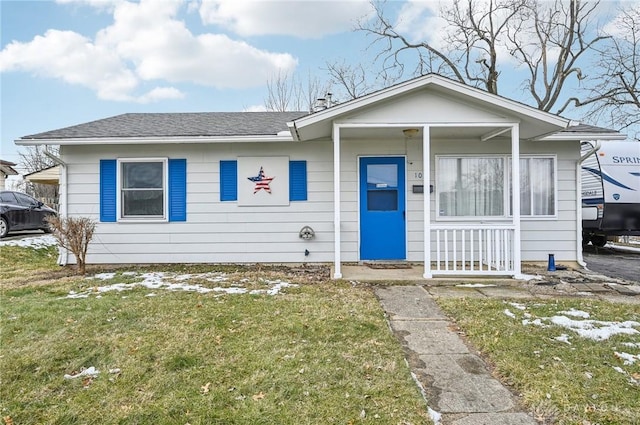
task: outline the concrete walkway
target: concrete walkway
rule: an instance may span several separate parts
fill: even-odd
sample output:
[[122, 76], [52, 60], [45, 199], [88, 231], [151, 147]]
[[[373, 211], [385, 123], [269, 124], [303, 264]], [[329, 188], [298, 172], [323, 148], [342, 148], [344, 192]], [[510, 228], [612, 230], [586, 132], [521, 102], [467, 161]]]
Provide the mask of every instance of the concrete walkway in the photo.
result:
[[392, 286], [378, 287], [375, 291], [389, 318], [392, 329], [403, 345], [408, 363], [417, 381], [423, 389], [430, 408], [441, 414], [441, 425], [537, 425], [533, 417], [520, 408], [511, 392], [496, 379], [492, 377], [482, 359], [472, 353], [459, 336], [451, 327], [447, 318], [424, 287], [420, 286]]

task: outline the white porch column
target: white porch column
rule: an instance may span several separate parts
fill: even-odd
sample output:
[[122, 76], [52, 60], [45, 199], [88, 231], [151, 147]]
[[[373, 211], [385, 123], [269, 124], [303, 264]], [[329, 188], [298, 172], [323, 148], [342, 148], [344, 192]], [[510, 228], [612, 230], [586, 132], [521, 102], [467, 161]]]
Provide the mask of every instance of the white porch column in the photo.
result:
[[519, 124], [513, 124], [511, 129], [512, 159], [512, 174], [511, 178], [512, 184], [512, 211], [514, 231], [513, 246], [514, 278], [518, 279], [522, 277], [521, 268], [521, 223], [520, 200], [520, 175], [519, 162], [520, 158], [519, 147]]
[[424, 217], [423, 221], [424, 235], [424, 271], [423, 276], [426, 280], [432, 278], [431, 267], [430, 237], [431, 231], [430, 206], [430, 126], [423, 126], [423, 182], [424, 186], [423, 191], [423, 205]]
[[340, 127], [334, 123], [333, 126], [333, 144], [334, 150], [333, 154], [334, 164], [334, 273], [333, 278], [338, 279], [342, 278], [341, 267], [341, 210], [340, 193], [341, 189], [340, 160]]

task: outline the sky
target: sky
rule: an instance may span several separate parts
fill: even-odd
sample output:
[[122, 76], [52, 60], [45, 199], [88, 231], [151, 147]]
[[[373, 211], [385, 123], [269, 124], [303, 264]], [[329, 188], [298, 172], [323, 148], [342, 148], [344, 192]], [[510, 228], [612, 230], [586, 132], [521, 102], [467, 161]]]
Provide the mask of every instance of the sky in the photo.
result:
[[[24, 1], [0, 0], [0, 110], [1, 140], [0, 159], [18, 163], [20, 159], [14, 140], [20, 137], [129, 112], [183, 112], [260, 110], [268, 93], [267, 82], [279, 73], [299, 76], [316, 75], [326, 78], [326, 63], [341, 62], [371, 66], [376, 50], [369, 47], [372, 39], [360, 31], [354, 31], [356, 21], [371, 15], [369, 0], [66, 0]], [[438, 0], [390, 0], [390, 10], [397, 12], [401, 29], [415, 39], [428, 39], [439, 33], [439, 22], [431, 17], [439, 6]], [[515, 74], [511, 79], [505, 77], [506, 93], [516, 93], [522, 77]]]

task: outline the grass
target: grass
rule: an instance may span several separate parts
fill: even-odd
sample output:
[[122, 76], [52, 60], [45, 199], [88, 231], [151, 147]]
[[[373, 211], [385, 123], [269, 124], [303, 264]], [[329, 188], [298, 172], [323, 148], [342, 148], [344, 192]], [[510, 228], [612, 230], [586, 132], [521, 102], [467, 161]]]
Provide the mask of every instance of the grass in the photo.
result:
[[[3, 287], [0, 308], [2, 327], [0, 338], [0, 417], [15, 424], [305, 424], [425, 424], [430, 423], [423, 400], [404, 361], [402, 349], [391, 334], [377, 300], [368, 288], [323, 281], [291, 288], [277, 295], [238, 295], [202, 294], [137, 288], [124, 292], [91, 293], [88, 298], [64, 299], [70, 290], [81, 292], [99, 284], [76, 276], [54, 279], [44, 286], [38, 278], [56, 270], [48, 253], [26, 248], [1, 248], [3, 265], [7, 258], [16, 259], [10, 270], [2, 270]], [[278, 276], [279, 270], [253, 270], [244, 274], [247, 287], [259, 287], [257, 276]], [[96, 378], [65, 379], [64, 374], [73, 374], [92, 366], [101, 372]], [[103, 285], [128, 279], [120, 272], [112, 280], [98, 283]], [[205, 267], [185, 269], [203, 271]]]
[[41, 277], [49, 277], [52, 273], [59, 272], [60, 267], [56, 265], [56, 260], [58, 255], [56, 247], [51, 247], [36, 249], [11, 246], [2, 246], [0, 249], [0, 261], [2, 265], [0, 268], [0, 281], [6, 284], [12, 284], [23, 280], [34, 281]]
[[[570, 424], [640, 424], [640, 386], [631, 382], [630, 378], [640, 382], [640, 360], [629, 366], [615, 355], [615, 351], [636, 354], [640, 353], [640, 345], [632, 349], [622, 343], [640, 343], [640, 335], [617, 335], [603, 341], [596, 341], [579, 337], [571, 331], [557, 326], [542, 327], [522, 324], [525, 313], [532, 315], [530, 319], [550, 317], [572, 308], [590, 313], [591, 319], [607, 321], [640, 321], [640, 308], [634, 305], [618, 304], [594, 300], [571, 299], [525, 302], [526, 310], [522, 311], [500, 300], [474, 299], [441, 299], [438, 302], [463, 330], [468, 338], [495, 366], [496, 372], [520, 394], [523, 401], [539, 419], [547, 423]], [[568, 334], [571, 345], [554, 339], [562, 334]], [[517, 319], [508, 316], [504, 313], [505, 308], [515, 314]], [[620, 367], [627, 375], [617, 372], [614, 367]]]

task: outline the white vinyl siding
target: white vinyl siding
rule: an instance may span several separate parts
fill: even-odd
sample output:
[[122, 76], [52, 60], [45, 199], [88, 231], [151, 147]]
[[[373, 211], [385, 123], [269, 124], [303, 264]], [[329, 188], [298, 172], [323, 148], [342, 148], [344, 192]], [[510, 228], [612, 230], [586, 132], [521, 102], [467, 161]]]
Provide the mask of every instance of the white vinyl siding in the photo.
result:
[[[154, 156], [186, 158], [188, 164], [187, 193], [187, 221], [178, 223], [128, 222], [99, 224], [89, 251], [89, 261], [96, 263], [143, 263], [156, 262], [165, 263], [232, 262], [236, 263], [275, 262], [329, 262], [333, 257], [333, 201], [331, 142], [321, 142], [302, 146], [289, 143], [275, 143], [263, 144], [241, 143], [237, 144], [134, 146], [95, 147], [81, 146], [63, 147], [63, 157], [69, 164], [69, 214], [84, 215], [97, 219], [99, 214], [98, 186], [99, 182], [98, 161], [102, 158], [117, 158], [119, 152], [126, 152], [128, 159], [142, 159]], [[237, 203], [221, 202], [219, 196], [219, 160], [234, 160], [239, 156], [249, 156], [258, 153], [267, 156], [287, 156], [292, 160], [307, 160], [308, 200], [303, 202], [292, 202], [289, 206], [269, 207], [238, 207]], [[315, 239], [307, 242], [298, 237], [300, 231], [306, 224], [315, 230]], [[305, 257], [305, 249], [310, 250], [310, 255]]]
[[[103, 158], [117, 158], [121, 152], [127, 152], [127, 158], [176, 157], [186, 158], [188, 164], [187, 195], [187, 222], [99, 223], [89, 250], [89, 263], [179, 263], [332, 262], [334, 257], [333, 190], [333, 146], [331, 140], [296, 143], [262, 143], [154, 145], [81, 146], [63, 146], [61, 156], [68, 165], [68, 213], [75, 216], [99, 217], [99, 160]], [[510, 156], [510, 142], [501, 140], [482, 142], [475, 140], [448, 141], [436, 140], [432, 142], [431, 176], [423, 182], [422, 140], [346, 140], [341, 142], [341, 238], [342, 260], [346, 262], [359, 261], [359, 237], [358, 156], [406, 156], [406, 187], [407, 261], [423, 261], [423, 194], [412, 192], [412, 185], [423, 185], [426, 193], [430, 184], [435, 185], [435, 156], [442, 155]], [[521, 142], [521, 155], [548, 157], [553, 152], [556, 159], [556, 181], [557, 207], [555, 217], [527, 217], [522, 220], [522, 261], [546, 261], [549, 253], [554, 253], [557, 261], [576, 261], [576, 207], [575, 169], [580, 145], [575, 142]], [[307, 160], [308, 200], [277, 207], [238, 207], [235, 202], [221, 202], [219, 196], [219, 161], [257, 155], [274, 156], [288, 156], [292, 160]], [[298, 233], [303, 226], [310, 226], [315, 232], [315, 238], [309, 242], [299, 238]], [[431, 197], [431, 219], [435, 221], [437, 187]], [[502, 217], [500, 222], [510, 223], [511, 217]], [[311, 253], [305, 256], [305, 248]]]

